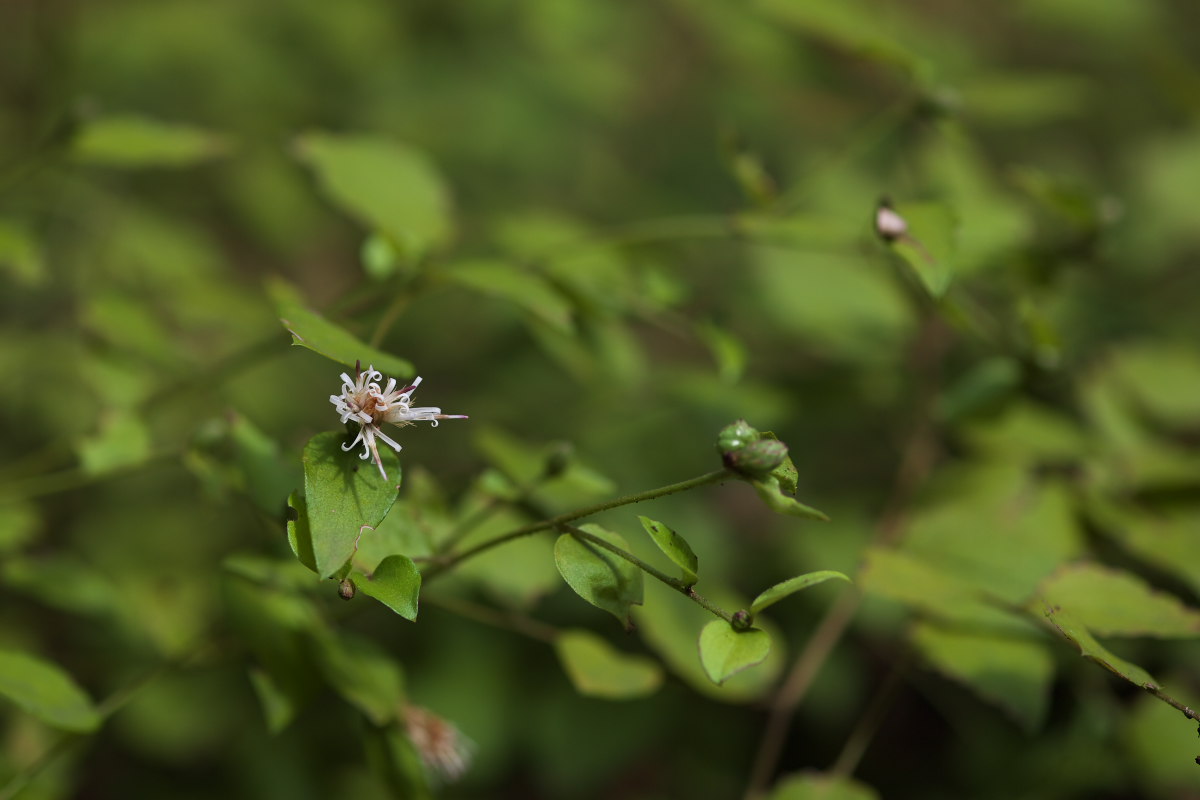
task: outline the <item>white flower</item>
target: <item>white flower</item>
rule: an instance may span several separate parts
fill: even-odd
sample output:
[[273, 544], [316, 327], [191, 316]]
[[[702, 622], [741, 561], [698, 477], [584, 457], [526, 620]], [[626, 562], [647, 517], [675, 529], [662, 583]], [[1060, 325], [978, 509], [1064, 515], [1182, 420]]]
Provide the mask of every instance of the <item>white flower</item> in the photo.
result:
[[380, 431], [380, 423], [387, 422], [401, 427], [417, 421], [430, 421], [435, 427], [440, 419], [467, 418], [467, 415], [443, 415], [439, 407], [415, 407], [410, 404], [412, 395], [422, 380], [419, 376], [409, 385], [397, 390], [395, 378], [388, 379], [386, 386], [381, 388], [382, 373], [369, 366], [365, 372], [356, 364], [355, 378], [342, 372], [343, 387], [341, 395], [330, 395], [330, 401], [340, 415], [343, 423], [355, 421], [360, 427], [357, 437], [350, 443], [341, 446], [345, 452], [362, 443], [363, 451], [360, 457], [364, 460], [372, 457], [383, 477], [387, 479], [377, 448], [376, 439], [380, 439], [398, 453], [402, 446]]
[[471, 757], [471, 742], [462, 735], [456, 726], [427, 709], [408, 704], [404, 709], [404, 722], [407, 735], [425, 766], [436, 777], [452, 782], [461, 777], [467, 770]]

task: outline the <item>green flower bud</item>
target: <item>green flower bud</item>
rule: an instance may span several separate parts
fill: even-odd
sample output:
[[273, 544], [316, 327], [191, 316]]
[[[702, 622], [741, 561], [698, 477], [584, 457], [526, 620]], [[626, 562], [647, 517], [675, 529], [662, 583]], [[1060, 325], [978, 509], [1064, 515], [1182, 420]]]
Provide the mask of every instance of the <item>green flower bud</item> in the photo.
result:
[[788, 454], [788, 448], [784, 443], [774, 439], [763, 439], [752, 443], [725, 455], [726, 466], [735, 471], [752, 478], [761, 478], [766, 476], [783, 463]]
[[722, 455], [726, 455], [760, 439], [760, 432], [752, 427], [744, 420], [740, 420], [727, 426], [719, 432], [717, 440], [717, 449]]

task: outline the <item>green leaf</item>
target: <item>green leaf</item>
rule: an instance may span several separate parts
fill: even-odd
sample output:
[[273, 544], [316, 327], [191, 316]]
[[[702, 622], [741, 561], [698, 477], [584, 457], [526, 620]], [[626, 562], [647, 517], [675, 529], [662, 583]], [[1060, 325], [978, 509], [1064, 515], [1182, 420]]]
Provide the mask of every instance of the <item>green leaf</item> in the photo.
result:
[[661, 551], [682, 570], [684, 581], [690, 585], [697, 581], [698, 559], [687, 542], [672, 529], [661, 523], [644, 516], [638, 516], [641, 523]]
[[74, 732], [88, 732], [99, 728], [101, 718], [88, 696], [71, 677], [56, 665], [24, 653], [0, 651], [0, 693], [21, 708], [51, 726]]
[[829, 517], [819, 510], [801, 503], [794, 498], [783, 493], [779, 477], [773, 474], [765, 478], [749, 481], [759, 496], [773, 511], [791, 516], [822, 521], [828, 521]]
[[116, 115], [94, 119], [86, 123], [71, 144], [71, 157], [83, 163], [115, 167], [178, 167], [192, 164], [225, 154], [229, 149], [228, 140], [209, 131], [188, 125], [168, 123], [137, 116]]
[[314, 132], [300, 136], [296, 143], [296, 154], [313, 169], [325, 194], [345, 212], [370, 229], [384, 233], [410, 258], [414, 259], [447, 242], [452, 232], [450, 194], [435, 166], [423, 153], [391, 139], [361, 135], [343, 136]]
[[950, 210], [944, 205], [932, 203], [898, 204], [894, 210], [908, 223], [908, 235], [895, 240], [891, 247], [904, 261], [932, 297], [937, 298], [945, 294], [951, 280], [954, 243], [956, 222]]
[[939, 569], [908, 553], [888, 548], [875, 547], [867, 551], [863, 566], [858, 575], [859, 582], [866, 592], [891, 599], [941, 619], [966, 625], [975, 630], [985, 629], [998, 632], [1025, 633], [1030, 629], [1025, 617], [1012, 614], [993, 604], [969, 581], [953, 573]]
[[537, 274], [499, 260], [473, 260], [454, 263], [444, 268], [440, 276], [450, 282], [495, 297], [508, 301], [532, 314], [553, 328], [564, 333], [571, 333], [574, 329], [571, 306], [567, 299]]
[[643, 697], [653, 693], [662, 683], [662, 671], [656, 662], [646, 657], [624, 653], [614, 648], [602, 638], [588, 631], [572, 629], [563, 632], [554, 640], [554, 646], [564, 670], [574, 687], [583, 695], [613, 700]]
[[26, 229], [5, 220], [0, 220], [0, 274], [7, 274], [18, 286], [31, 287], [42, 284], [48, 276], [45, 260], [38, 243]]
[[[630, 562], [603, 547], [570, 534], [563, 534], [556, 542], [554, 549], [555, 562], [560, 574], [570, 587], [585, 600], [595, 606], [611, 613], [628, 629], [632, 628], [631, 605], [640, 605], [643, 601], [643, 577], [641, 571]], [[581, 529], [626, 551], [629, 545], [621, 536], [595, 525], [585, 525]]]
[[934, 668], [951, 678], [964, 684], [984, 699], [1004, 709], [1028, 732], [1034, 732], [1044, 719], [1053, 675], [1053, 658], [1042, 643], [1023, 638], [947, 628], [920, 621], [912, 631], [912, 642]]
[[397, 497], [400, 480], [399, 459], [387, 448], [380, 448], [380, 455], [391, 478], [385, 481], [372, 464], [340, 449], [345, 433], [327, 432], [312, 437], [304, 449], [305, 500], [312, 545], [313, 559], [317, 574], [324, 578], [336, 573], [353, 555], [357, 539], [382, 521]]
[[810, 773], [805, 773], [784, 777], [777, 783], [767, 800], [879, 800], [879, 794], [872, 788], [852, 778]]
[[358, 709], [377, 725], [382, 725], [397, 719], [405, 698], [403, 679], [399, 663], [370, 640], [356, 636], [345, 635], [336, 637], [325, 634], [312, 637], [312, 642], [315, 647], [315, 656], [322, 673], [333, 689], [349, 703]]
[[300, 563], [314, 572], [318, 571], [316, 565], [311, 528], [309, 522], [306, 499], [299, 491], [295, 491], [288, 497], [288, 518], [286, 528], [289, 545]]
[[1140, 578], [1130, 573], [1093, 564], [1077, 564], [1062, 568], [1048, 579], [1043, 588], [1044, 602], [1052, 606], [1065, 608], [1084, 626], [1102, 636], [1151, 636], [1185, 638], [1200, 636], [1200, 611], [1188, 607], [1172, 595], [1155, 590]]
[[369, 577], [357, 572], [352, 580], [355, 586], [365, 594], [376, 599], [406, 619], [415, 622], [418, 611], [418, 601], [421, 584], [421, 575], [413, 560], [404, 555], [396, 554], [384, 558]]
[[0, 501], [0, 555], [9, 555], [20, 550], [34, 539], [40, 526], [40, 519], [37, 509], [31, 502], [18, 499]]
[[732, 334], [712, 322], [697, 323], [694, 329], [697, 336], [708, 348], [717, 368], [717, 374], [720, 381], [727, 384], [736, 384], [744, 372], [748, 356], [746, 346]]
[[89, 476], [101, 475], [140, 464], [151, 456], [151, 444], [149, 432], [141, 419], [133, 414], [119, 413], [106, 415], [102, 420], [100, 429], [96, 434], [81, 441], [79, 445], [79, 456], [82, 470]]
[[760, 663], [768, 656], [772, 642], [766, 632], [758, 628], [737, 631], [725, 620], [713, 620], [702, 629], [699, 639], [699, 652], [701, 663], [710, 680], [719, 685], [731, 676]]
[[1113, 654], [1099, 643], [1095, 639], [1085, 626], [1074, 618], [1069, 612], [1060, 607], [1047, 605], [1044, 610], [1045, 615], [1050, 624], [1065, 638], [1077, 646], [1082, 656], [1124, 679], [1142, 688], [1156, 687], [1157, 683], [1144, 669]]
[[276, 279], [269, 282], [268, 291], [274, 302], [282, 324], [293, 335], [293, 345], [305, 347], [338, 363], [351, 367], [360, 361], [363, 368], [372, 366], [390, 377], [405, 379], [415, 376], [415, 369], [409, 361], [386, 353], [364, 343], [342, 328], [328, 321], [318, 314], [304, 307], [294, 287], [284, 281]]
[[298, 710], [291, 696], [277, 685], [266, 671], [252, 667], [249, 671], [250, 682], [265, 715], [268, 731], [273, 734], [277, 734], [289, 725]]
[[752, 603], [750, 610], [752, 616], [756, 615], [766, 608], [794, 593], [832, 579], [837, 579], [852, 582], [850, 578], [841, 572], [829, 570], [812, 572], [789, 579], [773, 586], [758, 595]]

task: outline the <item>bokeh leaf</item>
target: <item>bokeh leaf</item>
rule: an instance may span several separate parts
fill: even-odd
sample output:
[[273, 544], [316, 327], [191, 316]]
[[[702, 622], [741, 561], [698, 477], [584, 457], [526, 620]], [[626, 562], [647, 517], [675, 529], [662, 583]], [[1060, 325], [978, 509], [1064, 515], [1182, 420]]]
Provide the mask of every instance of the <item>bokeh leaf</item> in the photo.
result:
[[348, 702], [357, 708], [376, 725], [382, 725], [396, 719], [400, 712], [405, 698], [403, 676], [398, 662], [370, 640], [357, 636], [320, 634], [312, 638], [315, 659], [322, 673], [333, 689]]
[[65, 730], [82, 733], [94, 730], [100, 726], [101, 717], [86, 694], [69, 675], [54, 664], [24, 653], [0, 650], [0, 694], [49, 725]]
[[770, 635], [758, 628], [737, 631], [725, 620], [714, 620], [706, 625], [701, 631], [698, 644], [701, 663], [710, 680], [719, 685], [732, 676], [765, 660], [771, 648]]
[[325, 432], [312, 437], [304, 449], [305, 501], [312, 544], [314, 565], [319, 576], [327, 577], [338, 571], [354, 553], [356, 542], [365, 531], [378, 525], [388, 513], [397, 496], [400, 480], [399, 459], [388, 448], [380, 448], [380, 454], [390, 478], [385, 481], [370, 462], [364, 462], [340, 448], [346, 434], [335, 432]]
[[852, 778], [814, 773], [803, 773], [783, 777], [777, 782], [767, 800], [879, 800], [880, 795], [872, 788]]
[[561, 632], [554, 641], [554, 646], [564, 670], [574, 686], [583, 695], [607, 699], [634, 699], [652, 694], [662, 684], [662, 670], [652, 659], [619, 651], [602, 638], [588, 631], [573, 629]]
[[449, 191], [432, 162], [421, 152], [392, 139], [367, 135], [341, 135], [313, 132], [302, 135], [296, 142], [296, 154], [314, 170], [324, 191], [333, 202], [368, 228], [384, 233], [408, 256], [415, 259], [446, 243], [452, 232]]
[[984, 699], [1004, 709], [1028, 732], [1036, 730], [1044, 719], [1053, 675], [1053, 658], [1043, 643], [1032, 639], [963, 630], [921, 622], [914, 627], [911, 637], [915, 646], [933, 667], [947, 676], [964, 684]]
[[1094, 564], [1083, 563], [1064, 567], [1051, 576], [1043, 586], [1043, 598], [1048, 605], [1065, 608], [1082, 625], [1102, 636], [1149, 636], [1189, 638], [1200, 636], [1200, 611], [1187, 607], [1178, 599], [1164, 592], [1155, 590], [1142, 579], [1131, 573]]
[[186, 166], [222, 155], [229, 150], [229, 143], [225, 137], [197, 127], [176, 123], [169, 123], [133, 115], [114, 115], [93, 119], [84, 124], [71, 145], [71, 156], [78, 161], [94, 165], [129, 168], [142, 167], [175, 167]]

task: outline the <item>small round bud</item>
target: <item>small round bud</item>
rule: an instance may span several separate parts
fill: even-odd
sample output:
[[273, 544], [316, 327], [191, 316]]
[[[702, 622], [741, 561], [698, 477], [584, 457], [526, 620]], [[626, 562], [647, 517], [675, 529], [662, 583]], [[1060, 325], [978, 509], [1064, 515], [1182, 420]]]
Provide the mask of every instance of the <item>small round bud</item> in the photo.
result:
[[739, 420], [727, 426], [719, 432], [717, 440], [717, 450], [724, 455], [730, 453], [760, 439], [760, 432], [743, 420]]
[[543, 475], [547, 480], [561, 475], [568, 469], [573, 453], [573, 448], [571, 444], [566, 442], [559, 442], [554, 445], [551, 451], [547, 455], [543, 467]]
[[344, 600], [352, 600], [356, 594], [356, 586], [350, 578], [345, 578], [339, 583], [338, 590], [339, 596]]
[[749, 629], [752, 624], [752, 618], [748, 611], [744, 610], [737, 610], [732, 616], [731, 625], [736, 631], [743, 631]]
[[788, 448], [784, 443], [774, 439], [765, 439], [756, 441], [726, 455], [725, 462], [729, 468], [749, 477], [757, 478], [766, 476], [783, 463], [788, 454]]

